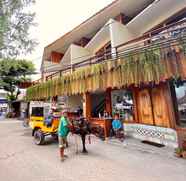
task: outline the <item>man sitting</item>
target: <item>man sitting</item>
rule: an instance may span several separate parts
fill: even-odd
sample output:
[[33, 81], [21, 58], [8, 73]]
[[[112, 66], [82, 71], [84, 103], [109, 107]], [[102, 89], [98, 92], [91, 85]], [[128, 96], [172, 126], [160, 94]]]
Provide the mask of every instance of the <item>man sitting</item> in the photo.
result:
[[50, 111], [48, 116], [45, 118], [44, 123], [47, 127], [50, 127], [52, 124], [53, 116], [52, 111]]

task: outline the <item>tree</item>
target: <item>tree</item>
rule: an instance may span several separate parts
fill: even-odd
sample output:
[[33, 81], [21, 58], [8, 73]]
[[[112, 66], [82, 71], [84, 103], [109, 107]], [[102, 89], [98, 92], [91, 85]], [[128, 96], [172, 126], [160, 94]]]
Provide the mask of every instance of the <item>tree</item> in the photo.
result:
[[17, 99], [17, 98], [20, 93], [19, 87], [20, 83], [24, 83], [25, 82], [30, 81], [30, 80], [29, 76], [33, 74], [34, 74], [35, 70], [33, 63], [30, 61], [25, 60], [7, 59], [2, 59], [4, 60], [0, 60], [0, 89], [3, 89], [8, 92], [8, 97], [9, 101], [13, 101]]
[[29, 11], [29, 7], [36, 1], [34, 0], [0, 0], [0, 58], [4, 57], [8, 57], [17, 56], [21, 54], [24, 54], [32, 51], [35, 46], [36, 45], [37, 45], [36, 41], [30, 37], [29, 32], [30, 27], [34, 25], [34, 21], [35, 13]]

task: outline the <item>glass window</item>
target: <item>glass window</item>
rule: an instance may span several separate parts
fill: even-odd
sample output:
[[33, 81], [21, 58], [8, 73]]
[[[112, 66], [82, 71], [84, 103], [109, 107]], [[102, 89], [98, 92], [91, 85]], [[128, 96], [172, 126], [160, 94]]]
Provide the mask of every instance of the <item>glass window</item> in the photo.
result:
[[184, 83], [178, 87], [175, 86], [175, 89], [177, 101], [177, 108], [179, 119], [179, 121], [180, 125], [185, 127], [186, 125], [186, 82], [182, 82]]
[[119, 113], [120, 117], [121, 118], [128, 121], [132, 121], [134, 120], [133, 107], [134, 106], [133, 103], [133, 96], [131, 91], [129, 90], [116, 90], [111, 92], [113, 93], [111, 94], [112, 98], [112, 108], [113, 114], [118, 113]]
[[43, 110], [44, 112], [43, 108], [44, 109], [43, 107], [32, 107], [32, 112], [31, 116], [36, 116], [43, 117], [44, 115]]

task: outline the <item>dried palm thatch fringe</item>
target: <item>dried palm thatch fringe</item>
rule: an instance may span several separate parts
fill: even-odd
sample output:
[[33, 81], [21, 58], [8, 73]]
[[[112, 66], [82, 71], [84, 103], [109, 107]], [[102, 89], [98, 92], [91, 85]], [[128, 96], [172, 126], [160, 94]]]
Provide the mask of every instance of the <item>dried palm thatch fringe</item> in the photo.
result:
[[92, 92], [96, 90], [104, 90], [109, 87], [113, 88], [132, 85], [138, 86], [142, 83], [147, 84], [151, 82], [158, 84], [159, 82], [164, 81], [171, 78], [177, 79], [178, 78], [186, 78], [186, 42], [181, 42], [180, 45], [172, 45], [169, 47], [155, 47], [135, 53], [132, 52], [123, 58], [116, 60], [110, 60], [97, 64], [86, 67], [80, 68], [70, 74], [63, 75], [62, 77], [47, 81], [47, 82], [35, 85], [27, 89], [26, 99], [31, 100], [47, 99], [50, 97], [58, 95], [70, 95], [79, 94], [87, 92]]

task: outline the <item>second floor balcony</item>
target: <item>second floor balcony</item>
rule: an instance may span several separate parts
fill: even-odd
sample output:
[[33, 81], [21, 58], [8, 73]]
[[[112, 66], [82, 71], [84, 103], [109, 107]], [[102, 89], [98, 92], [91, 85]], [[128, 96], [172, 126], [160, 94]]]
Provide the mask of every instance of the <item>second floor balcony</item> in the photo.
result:
[[119, 88], [125, 86], [139, 86], [143, 84], [157, 84], [169, 80], [185, 79], [186, 77], [186, 21], [183, 20], [162, 28], [149, 32], [143, 36], [116, 47], [112, 53], [106, 52], [103, 56], [97, 57], [98, 56], [91, 57], [75, 64], [71, 64], [64, 69], [58, 71], [46, 77], [46, 81], [42, 83], [34, 85], [27, 90], [27, 95], [28, 99], [45, 99], [52, 96], [61, 95], [69, 95], [78, 94], [100, 90], [104, 90], [109, 87], [114, 88]]

